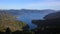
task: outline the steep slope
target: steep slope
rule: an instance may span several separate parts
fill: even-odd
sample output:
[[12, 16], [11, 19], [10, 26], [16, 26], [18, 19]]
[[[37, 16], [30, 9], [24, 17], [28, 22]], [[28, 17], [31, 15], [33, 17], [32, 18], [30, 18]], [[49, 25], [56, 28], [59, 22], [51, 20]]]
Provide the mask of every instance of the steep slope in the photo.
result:
[[56, 13], [52, 13], [45, 16], [44, 19], [52, 19], [59, 18], [60, 16], [60, 12], [54, 12]]
[[21, 21], [19, 21], [15, 19], [16, 17], [7, 12], [3, 11], [0, 11], [0, 30], [1, 32], [5, 32], [8, 27], [12, 32], [13, 32], [17, 30], [22, 31], [23, 31], [23, 26], [24, 28], [27, 24]]

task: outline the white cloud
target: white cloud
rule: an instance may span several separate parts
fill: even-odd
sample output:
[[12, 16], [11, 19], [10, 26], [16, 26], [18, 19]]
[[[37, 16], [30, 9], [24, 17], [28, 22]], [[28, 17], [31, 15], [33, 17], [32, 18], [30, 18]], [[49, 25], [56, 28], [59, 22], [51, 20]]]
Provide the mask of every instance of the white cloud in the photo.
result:
[[26, 6], [56, 6], [60, 5], [60, 2], [40, 2], [36, 3], [29, 4]]
[[48, 0], [47, 2], [47, 0], [44, 2], [39, 2], [27, 4], [25, 8], [33, 9], [31, 8], [35, 9], [33, 8], [38, 9], [47, 9], [45, 8], [50, 9], [48, 8], [55, 9], [60, 9], [60, 1], [53, 1], [55, 0], [51, 1], [53, 0]]

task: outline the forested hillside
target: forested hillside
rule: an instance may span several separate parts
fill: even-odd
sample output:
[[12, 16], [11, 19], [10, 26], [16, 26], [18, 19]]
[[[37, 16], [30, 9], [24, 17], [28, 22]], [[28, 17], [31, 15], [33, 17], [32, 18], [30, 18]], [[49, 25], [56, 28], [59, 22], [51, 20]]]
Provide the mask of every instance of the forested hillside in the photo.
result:
[[23, 29], [22, 28], [27, 25], [27, 24], [21, 21], [16, 20], [16, 16], [14, 16], [9, 13], [4, 11], [0, 11], [0, 31], [5, 32], [6, 29], [9, 28], [10, 28], [10, 29], [12, 32], [18, 30], [23, 31]]

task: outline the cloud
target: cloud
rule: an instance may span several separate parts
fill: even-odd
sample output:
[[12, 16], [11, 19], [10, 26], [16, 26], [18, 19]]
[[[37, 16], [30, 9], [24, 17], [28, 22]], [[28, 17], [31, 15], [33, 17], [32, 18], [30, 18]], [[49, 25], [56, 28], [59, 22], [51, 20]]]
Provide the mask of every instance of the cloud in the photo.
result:
[[60, 5], [60, 2], [40, 2], [36, 3], [29, 4], [26, 6], [56, 6]]
[[48, 8], [53, 9], [60, 9], [60, 1], [55, 1], [57, 0], [53, 1], [55, 0], [46, 0], [46, 1], [33, 3], [27, 4], [25, 8], [34, 9], [50, 9]]

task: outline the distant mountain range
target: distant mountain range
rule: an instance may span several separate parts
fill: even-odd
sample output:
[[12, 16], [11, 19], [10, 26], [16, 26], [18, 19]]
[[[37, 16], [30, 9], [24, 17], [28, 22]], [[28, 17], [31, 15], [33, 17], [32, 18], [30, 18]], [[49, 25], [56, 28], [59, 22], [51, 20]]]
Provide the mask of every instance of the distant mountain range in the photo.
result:
[[22, 14], [27, 13], [46, 13], [57, 12], [54, 10], [49, 9], [43, 10], [32, 10], [26, 9], [16, 10], [13, 9], [9, 10], [2, 10], [16, 15], [20, 14], [24, 13]]
[[[47, 16], [43, 18], [46, 19], [51, 17], [49, 16], [52, 16], [51, 19], [52, 18], [53, 18], [58, 17], [56, 16], [54, 17], [53, 16], [54, 14], [55, 16], [55, 12], [57, 12], [57, 15], [59, 15], [60, 14], [60, 10], [56, 10], [58, 11], [49, 9], [43, 10], [32, 10], [26, 9], [16, 10], [13, 9], [9, 10], [0, 10], [0, 14], [2, 12], [7, 12], [12, 14], [13, 15], [20, 15], [31, 14], [35, 13], [36, 15], [38, 13], [43, 14], [47, 14]], [[50, 14], [51, 12], [52, 14]]]

